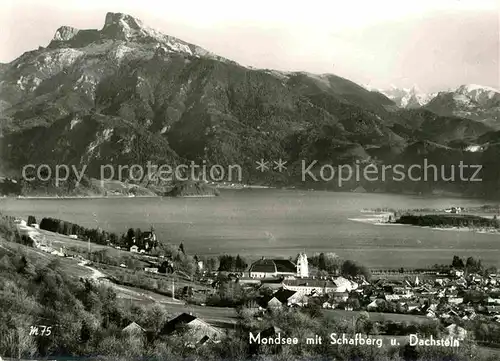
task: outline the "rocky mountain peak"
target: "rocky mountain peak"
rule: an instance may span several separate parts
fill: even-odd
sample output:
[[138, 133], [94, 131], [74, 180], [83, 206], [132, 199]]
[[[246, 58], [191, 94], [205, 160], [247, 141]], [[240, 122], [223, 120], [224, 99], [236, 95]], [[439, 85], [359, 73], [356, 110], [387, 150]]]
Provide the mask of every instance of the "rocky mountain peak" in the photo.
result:
[[472, 84], [467, 84], [459, 87], [455, 91], [455, 93], [465, 96], [469, 98], [483, 106], [493, 106], [491, 105], [499, 106], [500, 96], [500, 90], [491, 87]]
[[101, 32], [105, 35], [112, 38], [119, 40], [127, 40], [136, 35], [146, 35], [147, 32], [143, 25], [141, 21], [129, 15], [121, 13], [114, 13], [110, 12], [106, 14], [104, 27]]
[[60, 26], [62, 27], [58, 28], [53, 38], [53, 40], [58, 41], [68, 41], [72, 39], [79, 31], [79, 29], [74, 28], [70, 26]]
[[389, 89], [383, 90], [378, 90], [383, 94], [396, 103], [399, 107], [404, 108], [418, 108], [428, 103], [436, 94], [428, 94], [424, 93], [419, 89], [417, 85], [414, 85], [410, 88], [399, 88], [393, 85], [391, 85]]
[[127, 14], [119, 13], [115, 13], [109, 12], [106, 14], [104, 28], [112, 26], [118, 26], [122, 28], [129, 28], [137, 30], [142, 29], [143, 25], [141, 21]]

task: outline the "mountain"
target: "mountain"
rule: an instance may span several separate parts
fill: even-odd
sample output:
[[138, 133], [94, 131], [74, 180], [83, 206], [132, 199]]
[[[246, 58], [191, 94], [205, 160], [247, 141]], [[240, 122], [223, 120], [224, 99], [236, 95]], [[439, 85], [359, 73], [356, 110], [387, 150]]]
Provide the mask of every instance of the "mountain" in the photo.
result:
[[437, 114], [444, 116], [460, 117], [481, 122], [495, 129], [500, 129], [500, 90], [490, 87], [472, 84], [462, 85], [454, 89], [427, 94], [422, 92], [415, 86], [411, 88], [398, 88], [393, 86], [389, 89], [381, 90], [370, 87], [366, 89], [379, 92], [385, 95], [395, 103], [400, 108], [408, 109], [425, 108]]
[[387, 128], [378, 114], [387, 114], [392, 102], [383, 96], [371, 93], [349, 80], [332, 75], [315, 75], [304, 73], [282, 73], [274, 71], [250, 69], [215, 55], [199, 47], [149, 29], [129, 15], [108, 13], [102, 30], [79, 30], [68, 27], [59, 28], [47, 47], [28, 52], [4, 67], [0, 74], [0, 99], [3, 109], [1, 121], [4, 140], [1, 154], [6, 161], [5, 167], [18, 169], [20, 165], [45, 161], [88, 164], [91, 170], [103, 162], [132, 162], [149, 156], [171, 162], [207, 159], [215, 163], [241, 162], [240, 156], [282, 156], [286, 145], [309, 129], [334, 134], [337, 141], [345, 143], [397, 142], [402, 140]]
[[457, 116], [482, 122], [496, 129], [500, 129], [500, 90], [489, 87], [476, 85], [463, 85], [454, 90], [440, 92], [429, 102], [424, 106], [428, 109], [438, 114], [446, 116]]
[[[100, 176], [100, 165], [126, 165], [167, 164], [173, 166], [193, 161], [200, 164], [227, 166], [237, 164], [243, 168], [243, 182], [280, 185], [300, 182], [301, 160], [318, 160], [318, 165], [363, 162], [388, 162], [404, 154], [407, 148], [418, 141], [435, 141], [449, 148], [448, 144], [463, 140], [469, 145], [493, 130], [489, 126], [455, 116], [437, 115], [425, 109], [401, 109], [388, 97], [379, 92], [371, 91], [347, 79], [331, 74], [320, 75], [303, 72], [286, 72], [246, 67], [212, 53], [200, 47], [151, 29], [134, 17], [118, 13], [107, 13], [102, 30], [80, 30], [65, 26], [59, 28], [49, 45], [25, 53], [13, 61], [0, 67], [0, 175], [19, 176], [24, 165], [35, 164], [87, 166], [86, 175], [90, 178]], [[287, 162], [287, 173], [261, 172], [255, 169], [255, 160], [276, 160], [281, 158]], [[127, 171], [118, 178], [123, 181], [135, 178], [137, 174]], [[314, 184], [307, 187], [328, 187], [332, 185]]]
[[411, 88], [398, 88], [393, 85], [390, 89], [378, 90], [381, 93], [385, 95], [395, 103], [398, 107], [411, 109], [421, 107], [427, 104], [436, 94], [434, 93], [426, 94], [420, 91], [416, 85]]

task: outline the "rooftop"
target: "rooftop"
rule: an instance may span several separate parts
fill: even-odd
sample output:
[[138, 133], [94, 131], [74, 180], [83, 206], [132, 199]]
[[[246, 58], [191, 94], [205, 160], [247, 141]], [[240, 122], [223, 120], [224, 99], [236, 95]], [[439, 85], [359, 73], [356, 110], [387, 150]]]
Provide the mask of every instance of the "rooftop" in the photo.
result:
[[287, 279], [283, 281], [283, 285], [292, 286], [313, 287], [326, 287], [335, 288], [337, 287], [334, 282], [330, 280], [312, 279]]
[[273, 273], [296, 273], [296, 265], [292, 262], [288, 260], [278, 259], [266, 259], [264, 258], [253, 263], [248, 271], [252, 272]]
[[262, 259], [253, 263], [250, 268], [250, 272], [258, 272], [269, 273], [273, 273], [277, 272], [275, 264], [272, 260], [268, 259]]

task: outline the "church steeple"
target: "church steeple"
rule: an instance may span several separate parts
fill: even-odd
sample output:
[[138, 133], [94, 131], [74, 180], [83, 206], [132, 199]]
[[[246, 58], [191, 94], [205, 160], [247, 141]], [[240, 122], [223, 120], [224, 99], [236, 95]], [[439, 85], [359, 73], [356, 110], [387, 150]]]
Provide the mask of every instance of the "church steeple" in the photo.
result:
[[308, 261], [305, 252], [299, 254], [297, 260], [297, 266], [296, 264], [297, 270], [297, 277], [306, 278], [309, 276], [308, 265]]

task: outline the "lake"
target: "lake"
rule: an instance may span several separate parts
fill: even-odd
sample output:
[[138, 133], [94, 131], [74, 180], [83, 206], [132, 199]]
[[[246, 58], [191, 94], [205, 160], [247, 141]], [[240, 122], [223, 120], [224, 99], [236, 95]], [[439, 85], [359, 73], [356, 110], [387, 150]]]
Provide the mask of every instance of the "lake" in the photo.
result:
[[122, 234], [130, 227], [148, 230], [153, 225], [160, 240], [178, 244], [182, 241], [189, 254], [240, 254], [253, 257], [289, 257], [305, 250], [309, 256], [316, 252], [334, 252], [344, 258], [349, 258], [371, 267], [420, 267], [451, 262], [453, 255], [480, 257], [485, 264], [500, 266], [500, 236], [467, 232], [434, 230], [402, 225], [377, 225], [349, 220], [363, 217], [360, 211], [364, 208], [444, 208], [452, 206], [476, 206], [484, 204], [483, 200], [379, 194], [264, 189], [222, 190], [220, 196], [215, 198], [143, 198], [65, 199], [0, 199], [0, 211], [22, 217], [34, 214], [39, 222], [42, 217], [52, 217], [66, 220], [88, 227], [99, 227]]

